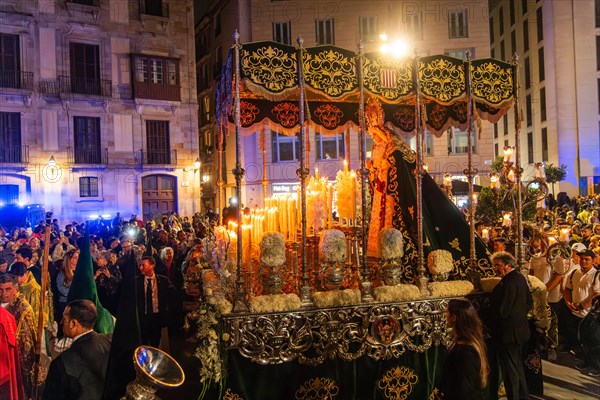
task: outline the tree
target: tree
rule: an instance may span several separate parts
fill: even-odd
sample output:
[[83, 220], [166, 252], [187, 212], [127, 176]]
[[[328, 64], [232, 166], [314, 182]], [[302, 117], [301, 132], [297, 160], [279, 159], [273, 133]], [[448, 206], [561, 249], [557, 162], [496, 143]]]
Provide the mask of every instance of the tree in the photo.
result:
[[552, 192], [554, 196], [554, 187], [555, 183], [562, 181], [566, 178], [567, 172], [567, 165], [562, 164], [558, 167], [554, 166], [552, 163], [547, 165], [545, 170], [546, 176], [546, 182], [552, 184]]

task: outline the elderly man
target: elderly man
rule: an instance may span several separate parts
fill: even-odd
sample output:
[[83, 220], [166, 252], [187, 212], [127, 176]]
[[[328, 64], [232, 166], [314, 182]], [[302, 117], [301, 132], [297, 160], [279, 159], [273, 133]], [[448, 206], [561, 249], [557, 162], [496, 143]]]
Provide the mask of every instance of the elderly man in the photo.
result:
[[21, 374], [27, 398], [31, 397], [33, 382], [33, 367], [35, 359], [36, 329], [36, 325], [33, 316], [34, 314], [30, 304], [19, 294], [17, 277], [11, 274], [5, 274], [0, 276], [0, 305], [12, 314], [16, 321], [18, 329], [17, 332], [17, 341], [20, 358], [21, 368]]
[[111, 335], [100, 334], [93, 331], [98, 314], [94, 303], [88, 300], [76, 300], [68, 304], [64, 312], [62, 321], [63, 331], [66, 336], [73, 339], [73, 344], [63, 352], [51, 363], [46, 381], [42, 398], [46, 400], [61, 399], [100, 400], [102, 397], [111, 343]]
[[497, 275], [502, 278], [490, 295], [491, 332], [497, 348], [497, 353], [501, 367], [508, 400], [529, 399], [528, 389], [525, 377], [522, 350], [523, 345], [529, 340], [530, 332], [527, 315], [533, 303], [531, 295], [526, 279], [519, 271], [515, 270], [516, 260], [509, 252], [497, 252], [492, 255], [491, 260]]

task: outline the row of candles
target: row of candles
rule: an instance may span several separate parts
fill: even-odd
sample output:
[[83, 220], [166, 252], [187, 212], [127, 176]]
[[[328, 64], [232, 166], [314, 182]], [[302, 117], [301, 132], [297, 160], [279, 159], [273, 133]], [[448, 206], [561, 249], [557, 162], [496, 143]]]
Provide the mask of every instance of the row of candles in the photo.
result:
[[[563, 227], [558, 230], [559, 237], [558, 241], [568, 243], [570, 239], [570, 235], [571, 229], [567, 227]], [[481, 236], [484, 241], [488, 243], [490, 239], [490, 228], [484, 226], [481, 231]], [[503, 216], [503, 226], [510, 226], [511, 222], [511, 213], [505, 213]], [[557, 239], [555, 235], [548, 235], [549, 246], [556, 243]], [[508, 221], [508, 225], [504, 225], [504, 221]]]

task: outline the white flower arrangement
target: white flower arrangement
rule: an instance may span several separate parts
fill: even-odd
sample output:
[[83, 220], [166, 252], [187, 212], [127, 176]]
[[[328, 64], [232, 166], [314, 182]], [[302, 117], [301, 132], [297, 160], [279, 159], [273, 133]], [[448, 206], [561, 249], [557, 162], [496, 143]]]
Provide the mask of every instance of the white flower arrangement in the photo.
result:
[[227, 314], [231, 313], [233, 306], [231, 302], [224, 297], [222, 296], [208, 296], [207, 299], [208, 303], [213, 305], [221, 315]]
[[487, 293], [491, 293], [497, 284], [500, 282], [501, 278], [499, 277], [490, 277], [488, 278], [481, 278], [480, 280], [481, 286], [483, 291]]
[[432, 297], [441, 297], [462, 296], [474, 292], [474, 287], [472, 283], [468, 281], [464, 280], [455, 280], [457, 281], [434, 282], [430, 283], [430, 289]]
[[421, 294], [419, 289], [417, 286], [410, 284], [401, 284], [394, 286], [380, 286], [373, 289], [373, 294], [377, 302], [397, 302], [401, 301], [414, 300], [420, 298]]
[[438, 249], [430, 252], [427, 258], [428, 268], [431, 274], [435, 275], [440, 274], [446, 274], [452, 271], [454, 265], [453, 264], [452, 254], [447, 250], [442, 249]]
[[293, 293], [286, 294], [266, 295], [254, 297], [250, 300], [250, 311], [254, 313], [274, 312], [293, 311], [301, 309], [301, 300], [297, 295]]
[[360, 290], [356, 289], [347, 289], [343, 290], [336, 290], [324, 292], [315, 292], [311, 295], [316, 306], [320, 308], [325, 308], [338, 306], [355, 305], [360, 304], [361, 300]]
[[332, 229], [323, 231], [323, 233], [320, 244], [320, 250], [323, 260], [327, 262], [342, 262], [345, 260], [347, 251], [345, 234], [341, 230]]
[[379, 234], [379, 244], [381, 251], [381, 255], [382, 259], [386, 260], [395, 259], [402, 257], [404, 253], [403, 248], [404, 242], [402, 234], [399, 230], [392, 228], [382, 230]]
[[277, 267], [283, 265], [285, 262], [285, 240], [283, 234], [276, 232], [268, 232], [263, 237], [260, 243], [261, 257], [261, 262], [264, 266], [271, 267]]
[[546, 285], [536, 277], [528, 274], [527, 279], [532, 296], [533, 304], [531, 309], [529, 315], [533, 320], [537, 331], [541, 333], [546, 333], [550, 325], [550, 315], [547, 308], [547, 292]]

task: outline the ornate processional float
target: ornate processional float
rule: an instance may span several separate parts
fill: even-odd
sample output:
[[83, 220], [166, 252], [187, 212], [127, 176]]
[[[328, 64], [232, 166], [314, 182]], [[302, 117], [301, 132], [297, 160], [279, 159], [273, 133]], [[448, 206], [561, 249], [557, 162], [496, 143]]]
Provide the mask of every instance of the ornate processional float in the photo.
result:
[[[437, 373], [421, 366], [412, 371], [398, 369], [398, 360], [413, 366], [417, 357], [437, 356], [438, 347], [450, 343], [443, 313], [449, 297], [469, 295], [480, 289], [479, 278], [493, 276], [487, 247], [474, 232], [472, 201], [469, 222], [422, 166], [425, 129], [438, 137], [453, 126], [469, 132], [467, 175], [470, 195], [476, 171], [471, 162], [471, 132], [484, 120], [495, 122], [510, 110], [516, 98], [516, 65], [492, 59], [461, 60], [443, 55], [397, 59], [380, 54], [355, 52], [331, 46], [304, 48], [300, 37], [297, 48], [273, 42], [240, 43], [238, 33], [218, 85], [217, 102], [219, 169], [222, 165], [225, 131], [235, 132], [236, 154], [236, 192], [239, 200], [244, 172], [241, 162], [241, 136], [259, 132], [264, 167], [266, 163], [265, 125], [280, 134], [299, 137], [299, 193], [286, 199], [267, 199], [269, 183], [265, 167], [262, 180], [265, 208], [244, 215], [238, 206], [237, 222], [217, 228], [205, 245], [202, 287], [207, 299], [221, 316], [223, 335], [212, 341], [227, 347], [228, 368], [248, 370], [254, 362], [266, 366], [290, 362], [308, 375], [336, 360], [363, 363], [385, 361], [390, 378], [373, 377], [384, 394], [391, 376], [400, 374], [415, 387], [414, 398], [425, 398], [433, 393], [432, 379]], [[335, 197], [326, 179], [317, 174], [310, 178], [308, 128], [327, 136], [346, 131], [350, 125], [359, 129], [360, 169], [338, 171]], [[403, 142], [399, 134], [416, 136], [416, 152]], [[240, 381], [232, 386], [252, 399], [251, 390]], [[334, 196], [341, 214], [339, 222], [331, 220]], [[366, 156], [367, 133], [374, 139], [371, 160]], [[290, 396], [298, 398], [316, 382], [300, 387]], [[223, 205], [223, 182], [219, 181], [219, 203]], [[486, 296], [473, 295], [476, 302], [485, 303]], [[225, 368], [223, 364], [212, 365], [213, 369]], [[334, 384], [323, 380], [316, 386]], [[194, 316], [202, 320], [205, 310]]]

